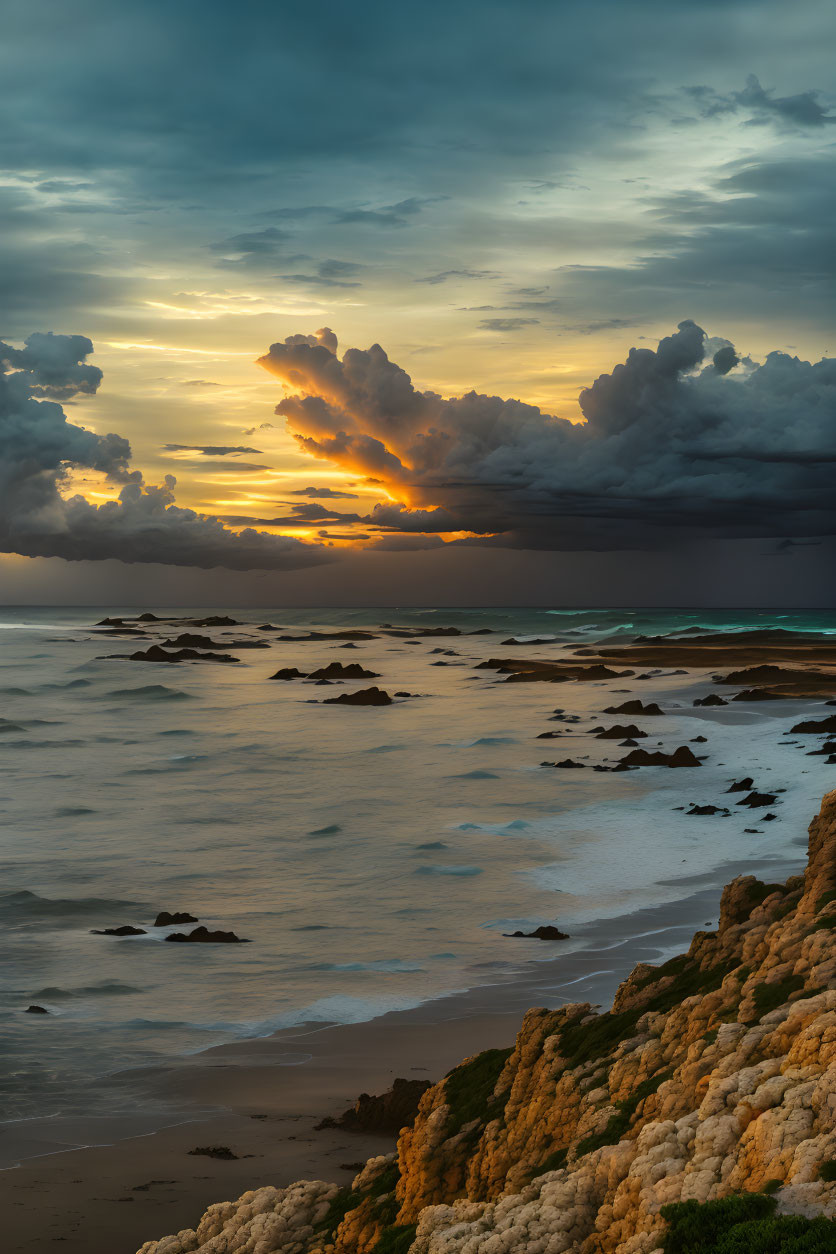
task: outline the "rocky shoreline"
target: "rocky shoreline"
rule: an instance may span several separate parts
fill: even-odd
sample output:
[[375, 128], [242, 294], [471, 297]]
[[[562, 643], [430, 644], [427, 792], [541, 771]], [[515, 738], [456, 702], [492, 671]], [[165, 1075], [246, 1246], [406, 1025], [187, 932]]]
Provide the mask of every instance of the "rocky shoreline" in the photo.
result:
[[[475, 1054], [424, 1093], [415, 1122], [402, 1129], [396, 1154], [370, 1159], [348, 1187], [308, 1180], [280, 1189], [265, 1186], [210, 1207], [195, 1228], [143, 1244], [139, 1254], [500, 1254], [649, 1254], [673, 1250], [676, 1231], [738, 1225], [738, 1250], [781, 1249], [775, 1238], [787, 1225], [833, 1249], [836, 1208], [836, 792], [831, 792], [810, 827], [808, 870], [782, 884], [764, 884], [748, 875], [725, 888], [717, 932], [696, 932], [688, 952], [658, 967], [642, 963], [620, 987], [610, 1011], [597, 1015], [589, 1004], [528, 1011], [513, 1047]], [[694, 1251], [715, 1247], [691, 1243]]]

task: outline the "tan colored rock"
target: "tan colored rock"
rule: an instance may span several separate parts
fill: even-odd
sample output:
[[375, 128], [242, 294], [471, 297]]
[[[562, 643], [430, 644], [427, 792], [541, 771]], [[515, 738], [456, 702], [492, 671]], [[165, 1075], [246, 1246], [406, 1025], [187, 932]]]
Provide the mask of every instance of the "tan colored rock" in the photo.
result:
[[[642, 963], [621, 986], [610, 1015], [596, 1016], [588, 1005], [528, 1011], [510, 1054], [487, 1079], [479, 1118], [456, 1121], [456, 1085], [443, 1081], [424, 1093], [415, 1123], [401, 1134], [397, 1157], [400, 1174], [395, 1195], [384, 1195], [389, 1222], [418, 1225], [409, 1254], [656, 1254], [661, 1249], [663, 1204], [692, 1198], [704, 1201], [779, 1180], [781, 1209], [836, 1217], [836, 1186], [818, 1178], [821, 1163], [836, 1158], [836, 931], [826, 921], [836, 906], [821, 899], [836, 891], [836, 792], [828, 794], [810, 828], [810, 860], [805, 876], [775, 887], [743, 876], [724, 890], [718, 932], [697, 932], [687, 954], [657, 969]], [[263, 1188], [210, 1208], [197, 1227], [141, 1247], [146, 1254], [372, 1254], [382, 1230], [380, 1186], [392, 1177], [392, 1157], [370, 1160], [352, 1186], [363, 1197], [332, 1233], [321, 1227], [337, 1186], [304, 1181], [285, 1190]]]

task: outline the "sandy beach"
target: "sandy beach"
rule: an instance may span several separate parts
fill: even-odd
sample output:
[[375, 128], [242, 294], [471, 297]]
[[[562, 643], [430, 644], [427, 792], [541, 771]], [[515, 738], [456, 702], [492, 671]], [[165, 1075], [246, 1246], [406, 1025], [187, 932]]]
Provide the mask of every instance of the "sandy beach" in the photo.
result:
[[[438, 1079], [470, 1053], [511, 1043], [525, 1010], [532, 1006], [557, 1007], [576, 1000], [608, 1005], [618, 984], [638, 962], [654, 962], [686, 947], [694, 930], [715, 922], [722, 882], [743, 871], [771, 878], [792, 874], [803, 862], [800, 848], [798, 863], [759, 860], [722, 867], [710, 883], [684, 884], [682, 900], [587, 926], [584, 949], [542, 962], [521, 962], [519, 972], [493, 984], [364, 1023], [288, 1030], [267, 1038], [216, 1047], [161, 1069], [118, 1074], [108, 1083], [146, 1092], [151, 1108], [170, 1107], [172, 1124], [144, 1136], [123, 1121], [40, 1121], [29, 1133], [42, 1136], [38, 1157], [0, 1173], [6, 1249], [15, 1253], [61, 1245], [64, 1254], [132, 1254], [147, 1237], [193, 1225], [208, 1204], [264, 1184], [282, 1185], [303, 1177], [348, 1183], [363, 1159], [392, 1150], [396, 1138], [314, 1128], [324, 1116], [341, 1114], [362, 1092], [383, 1093], [396, 1077]], [[229, 1146], [234, 1160], [189, 1155], [195, 1147]], [[19, 1129], [6, 1124], [0, 1148], [7, 1155], [20, 1143]]]

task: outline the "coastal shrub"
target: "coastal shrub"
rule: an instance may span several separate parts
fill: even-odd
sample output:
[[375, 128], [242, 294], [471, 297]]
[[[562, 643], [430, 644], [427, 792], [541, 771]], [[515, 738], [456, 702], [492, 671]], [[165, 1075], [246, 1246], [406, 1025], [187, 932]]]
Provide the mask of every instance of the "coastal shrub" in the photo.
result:
[[370, 1254], [406, 1254], [415, 1239], [417, 1228], [417, 1224], [393, 1225], [383, 1231], [375, 1245], [371, 1249]]
[[339, 1190], [332, 1199], [325, 1215], [316, 1225], [316, 1230], [331, 1234], [335, 1233], [340, 1224], [349, 1212], [359, 1206], [364, 1199], [364, 1194], [356, 1192], [346, 1187]]
[[671, 1077], [672, 1071], [666, 1071], [650, 1077], [635, 1088], [630, 1096], [616, 1103], [616, 1109], [604, 1129], [579, 1141], [576, 1146], [576, 1155], [581, 1156], [605, 1145], [617, 1143], [628, 1129], [631, 1120], [641, 1102], [647, 1097], [656, 1092], [660, 1085]]
[[449, 1110], [447, 1125], [449, 1135], [453, 1135], [475, 1119], [485, 1123], [496, 1117], [504, 1106], [507, 1095], [502, 1093], [494, 1099], [493, 1094], [497, 1082], [512, 1049], [489, 1049], [459, 1066], [449, 1073], [445, 1079], [445, 1095]]
[[783, 1185], [783, 1181], [776, 1178], [772, 1178], [765, 1181], [761, 1187], [760, 1192], [766, 1194], [772, 1194], [778, 1192]]
[[822, 1162], [819, 1167], [819, 1178], [824, 1181], [829, 1182], [836, 1181], [836, 1159], [830, 1159]]
[[346, 1215], [368, 1199], [379, 1199], [372, 1208], [372, 1216], [388, 1224], [393, 1221], [399, 1208], [394, 1192], [400, 1177], [400, 1168], [396, 1161], [387, 1166], [368, 1188], [361, 1191], [355, 1191], [348, 1187], [341, 1188], [331, 1201], [325, 1215], [316, 1226], [317, 1231], [334, 1234]]
[[568, 1021], [560, 1033], [560, 1050], [569, 1067], [574, 1068], [588, 1061], [612, 1053], [620, 1042], [635, 1034], [637, 1022], [648, 1011], [667, 1012], [688, 997], [712, 991], [721, 985], [726, 972], [723, 966], [701, 969], [697, 963], [686, 955], [681, 955], [665, 964], [646, 979], [648, 985], [671, 973], [674, 977], [670, 984], [641, 1005], [619, 1012], [607, 1012], [584, 1024], [582, 1014]]
[[668, 1225], [662, 1247], [665, 1254], [832, 1254], [836, 1249], [836, 1222], [820, 1216], [812, 1219], [797, 1215], [776, 1215], [776, 1198], [761, 1194], [735, 1195], [719, 1200], [702, 1203], [690, 1201], [665, 1205], [660, 1210]]
[[831, 890], [821, 895], [817, 900], [815, 908], [816, 912], [822, 909], [824, 906], [836, 901], [836, 890]]
[[791, 975], [781, 981], [770, 983], [764, 983], [757, 985], [753, 991], [753, 999], [759, 1018], [783, 1005], [787, 1001], [790, 994], [801, 989], [804, 983], [804, 975]]
[[784, 884], [767, 883], [757, 880], [748, 886], [747, 897], [750, 904], [750, 913], [768, 897], [777, 892], [783, 893], [786, 890]]
[[549, 1172], [562, 1169], [566, 1164], [568, 1152], [566, 1148], [556, 1150], [549, 1154], [545, 1160], [534, 1168], [531, 1176], [537, 1176], [545, 1174]]

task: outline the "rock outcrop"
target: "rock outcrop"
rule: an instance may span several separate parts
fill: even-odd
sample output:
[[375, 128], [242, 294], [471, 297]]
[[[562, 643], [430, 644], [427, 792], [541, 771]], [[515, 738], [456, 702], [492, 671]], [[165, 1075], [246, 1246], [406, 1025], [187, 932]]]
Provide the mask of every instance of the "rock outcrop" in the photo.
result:
[[[589, 1004], [528, 1011], [512, 1049], [487, 1051], [465, 1061], [423, 1095], [415, 1121], [401, 1131], [397, 1154], [370, 1160], [348, 1189], [305, 1181], [285, 1189], [265, 1187], [209, 1209], [196, 1229], [144, 1244], [139, 1254], [510, 1254], [660, 1254], [675, 1218], [742, 1193], [745, 1215], [794, 1214], [827, 1242], [802, 1248], [836, 1249], [836, 1128], [836, 798], [831, 792], [811, 825], [806, 874], [775, 885], [744, 875], [724, 889], [717, 932], [697, 932], [688, 951], [659, 967], [641, 964], [619, 988], [611, 1010], [597, 1015]], [[750, 1251], [768, 1248], [760, 1239], [733, 1248]]]

